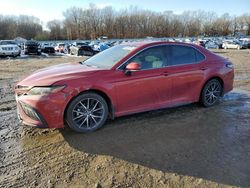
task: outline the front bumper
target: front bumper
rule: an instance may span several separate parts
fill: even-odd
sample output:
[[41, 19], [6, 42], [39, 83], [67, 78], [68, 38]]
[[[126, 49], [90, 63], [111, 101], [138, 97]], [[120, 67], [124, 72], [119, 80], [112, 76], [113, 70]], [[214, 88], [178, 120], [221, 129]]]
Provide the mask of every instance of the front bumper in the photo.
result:
[[28, 105], [21, 102], [17, 102], [17, 111], [18, 117], [21, 123], [31, 126], [41, 128], [48, 128], [48, 124], [47, 123], [38, 111], [32, 107]]
[[228, 69], [227, 67], [227, 71], [225, 71], [223, 80], [224, 84], [224, 94], [230, 92], [232, 89], [233, 91], [234, 76], [234, 69]]
[[20, 54], [20, 53], [19, 49], [18, 51], [0, 51], [0, 56], [16, 56]]
[[64, 126], [64, 110], [66, 107], [68, 100], [65, 93], [61, 92], [57, 92], [59, 93], [50, 94], [46, 96], [36, 96], [24, 95], [20, 95], [16, 92], [16, 96], [18, 116], [21, 122], [24, 124], [40, 128], [63, 128]]
[[26, 53], [34, 54], [41, 53], [41, 49], [35, 48], [25, 48], [24, 51]]

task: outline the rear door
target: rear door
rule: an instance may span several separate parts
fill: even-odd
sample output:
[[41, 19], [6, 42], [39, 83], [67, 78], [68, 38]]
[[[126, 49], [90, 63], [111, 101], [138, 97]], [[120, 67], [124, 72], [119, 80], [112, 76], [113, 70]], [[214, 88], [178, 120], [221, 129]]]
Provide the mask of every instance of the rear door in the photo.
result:
[[206, 58], [198, 50], [190, 46], [178, 45], [169, 45], [167, 49], [168, 54], [170, 61], [170, 65], [168, 68], [168, 73], [173, 82], [171, 96], [171, 100], [174, 105], [184, 104], [196, 101], [199, 97], [200, 92], [202, 85], [204, 77], [204, 72], [207, 67], [203, 67], [202, 61]]

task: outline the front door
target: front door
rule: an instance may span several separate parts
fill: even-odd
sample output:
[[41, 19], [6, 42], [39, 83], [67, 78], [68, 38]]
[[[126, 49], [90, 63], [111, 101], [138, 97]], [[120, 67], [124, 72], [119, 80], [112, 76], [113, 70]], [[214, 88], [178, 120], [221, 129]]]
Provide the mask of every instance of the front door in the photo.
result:
[[[138, 112], [140, 112], [158, 108], [165, 106], [170, 102], [171, 89], [172, 85], [171, 80], [167, 75], [165, 65], [166, 65], [165, 46], [158, 46], [154, 47], [151, 47], [139, 53], [132, 58], [124, 64], [124, 66], [115, 72], [115, 79], [113, 83], [115, 87], [116, 95], [117, 102], [116, 107], [117, 116]], [[130, 62], [135, 62], [141, 64], [141, 70], [134, 72], [130, 75], [125, 75], [124, 70], [127, 64], [132, 63]]]

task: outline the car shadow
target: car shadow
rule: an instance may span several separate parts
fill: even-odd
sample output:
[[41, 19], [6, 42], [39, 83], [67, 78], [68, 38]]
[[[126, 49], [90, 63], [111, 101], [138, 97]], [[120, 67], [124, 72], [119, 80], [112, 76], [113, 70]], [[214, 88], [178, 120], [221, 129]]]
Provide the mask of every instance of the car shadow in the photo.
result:
[[250, 138], [246, 131], [250, 131], [249, 126], [246, 121], [239, 121], [243, 117], [250, 119], [250, 105], [245, 105], [250, 99], [248, 95], [240, 95], [236, 92], [228, 97], [220, 104], [214, 107], [208, 108], [203, 108], [196, 104], [175, 108], [149, 112], [118, 118], [112, 121], [108, 121], [105, 127], [95, 132], [86, 134], [76, 133], [72, 131], [62, 130], [62, 134], [71, 147], [85, 153], [108, 155], [133, 163], [142, 165], [150, 168], [172, 173], [200, 178], [228, 185], [239, 186], [250, 186], [250, 180], [250, 146], [249, 148]]

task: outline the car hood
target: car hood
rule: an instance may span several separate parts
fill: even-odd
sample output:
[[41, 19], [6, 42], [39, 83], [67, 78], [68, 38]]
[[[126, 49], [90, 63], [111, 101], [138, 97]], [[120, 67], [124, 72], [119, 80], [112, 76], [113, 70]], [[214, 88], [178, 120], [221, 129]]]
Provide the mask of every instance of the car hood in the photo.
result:
[[99, 69], [95, 67], [91, 67], [78, 63], [69, 63], [65, 64], [61, 64], [42, 69], [39, 70], [35, 72], [18, 83], [17, 85], [26, 86], [46, 86], [54, 84], [56, 82], [64, 80], [72, 79], [76, 78], [85, 77], [88, 75], [92, 74], [101, 69]]

